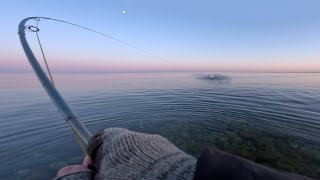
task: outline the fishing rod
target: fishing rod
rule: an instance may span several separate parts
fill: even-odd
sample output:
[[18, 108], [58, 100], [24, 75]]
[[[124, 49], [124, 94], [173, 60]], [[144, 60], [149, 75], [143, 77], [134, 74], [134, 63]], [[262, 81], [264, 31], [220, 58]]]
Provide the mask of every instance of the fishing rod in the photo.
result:
[[[27, 41], [25, 31], [38, 32], [40, 28], [33, 26], [26, 26], [26, 23], [30, 20], [34, 20], [38, 21], [43, 18], [45, 19], [49, 19], [51, 18], [37, 17], [30, 17], [22, 20], [18, 27], [18, 32], [21, 44], [29, 62], [42, 85], [45, 90], [65, 120], [70, 126], [75, 135], [78, 142], [85, 153], [88, 154], [87, 150], [88, 148], [88, 141], [92, 135], [89, 131], [79, 119], [72, 111], [66, 102], [60, 94], [53, 83], [53, 80], [50, 73], [49, 69], [48, 69], [50, 76], [50, 80], [47, 76], [45, 72], [42, 68], [30, 47]], [[42, 49], [41, 45], [40, 43], [41, 51]]]
[[[18, 28], [18, 32], [21, 44], [26, 55], [34, 71], [42, 85], [45, 90], [55, 105], [58, 110], [70, 126], [80, 146], [84, 152], [88, 155], [87, 148], [88, 150], [88, 141], [92, 135], [89, 131], [79, 119], [72, 111], [66, 102], [60, 94], [56, 88], [42, 47], [38, 33], [39, 31], [38, 25], [40, 20], [50, 20], [75, 26], [82, 29], [87, 30], [118, 42], [142, 52], [158, 58], [159, 59], [167, 63], [169, 63], [163, 57], [156, 56], [152, 53], [148, 51], [116, 38], [101, 32], [79, 25], [69, 22], [57, 19], [45, 17], [29, 17], [22, 20], [19, 24]], [[28, 31], [36, 33], [41, 52], [50, 78], [50, 80], [36, 58], [29, 45], [26, 38], [26, 31]], [[36, 26], [26, 25], [26, 23], [30, 20], [36, 21]]]

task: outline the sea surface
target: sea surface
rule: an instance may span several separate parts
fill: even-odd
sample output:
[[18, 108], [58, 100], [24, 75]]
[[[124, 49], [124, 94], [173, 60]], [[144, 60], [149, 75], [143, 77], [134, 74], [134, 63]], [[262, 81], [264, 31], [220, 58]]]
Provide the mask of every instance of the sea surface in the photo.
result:
[[[167, 138], [188, 153], [197, 157], [204, 145], [224, 150], [265, 165], [282, 170], [299, 173], [320, 180], [320, 73], [223, 73], [210, 79], [210, 73], [129, 73], [83, 74], [54, 74], [55, 83], [61, 93], [76, 114], [93, 134], [104, 128], [121, 127], [136, 131], [148, 133], [157, 133]], [[81, 163], [84, 156], [67, 124], [57, 110], [38, 81], [34, 74], [16, 74], [0, 74], [0, 179], [50, 179], [54, 177], [59, 168], [72, 164]]]

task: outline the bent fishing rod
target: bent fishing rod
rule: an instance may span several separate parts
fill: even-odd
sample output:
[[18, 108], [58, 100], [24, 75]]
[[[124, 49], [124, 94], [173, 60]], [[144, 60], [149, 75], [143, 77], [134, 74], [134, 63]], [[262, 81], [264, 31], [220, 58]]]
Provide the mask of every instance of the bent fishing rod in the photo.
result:
[[[147, 51], [143, 49], [137, 47], [131, 44], [111, 36], [86, 27], [82, 26], [62, 20], [44, 17], [28, 17], [21, 21], [18, 27], [18, 32], [21, 44], [29, 62], [42, 85], [45, 90], [54, 104], [65, 120], [70, 126], [79, 144], [84, 152], [88, 155], [87, 148], [88, 150], [88, 141], [92, 135], [86, 127], [72, 111], [55, 86], [45, 55], [42, 47], [38, 33], [40, 30], [38, 26], [40, 20], [49, 20], [67, 24], [89, 31], [113, 40], [135, 49], [142, 52], [158, 58], [165, 62], [167, 62], [166, 60]], [[49, 79], [45, 72], [42, 68], [30, 47], [27, 41], [26, 36], [26, 31], [32, 32], [36, 33], [41, 52], [50, 78]], [[33, 20], [36, 21], [36, 26], [26, 25], [29, 20]]]
[[[80, 146], [84, 152], [88, 155], [88, 141], [92, 135], [89, 131], [79, 119], [72, 111], [55, 86], [43, 49], [41, 43], [38, 33], [40, 30], [38, 26], [41, 19], [42, 20], [49, 20], [67, 24], [74, 26], [78, 28], [86, 30], [105, 37], [112, 40], [139, 51], [152, 56], [168, 64], [168, 61], [161, 57], [157, 56], [150, 52], [114, 37], [109, 35], [92, 29], [87, 27], [75, 24], [70, 22], [52, 18], [44, 17], [28, 17], [21, 21], [18, 27], [18, 32], [21, 44], [29, 62], [31, 65], [40, 82], [52, 101], [65, 120], [70, 126]], [[30, 47], [27, 41], [26, 36], [26, 31], [37, 33], [36, 34], [38, 42], [50, 79], [42, 68]], [[36, 26], [30, 25], [26, 25], [29, 20], [33, 20], [36, 22]]]
[[[92, 136], [90, 132], [73, 112], [58, 91], [53, 83], [53, 79], [49, 70], [50, 80], [42, 68], [30, 47], [27, 41], [25, 32], [27, 31], [36, 32], [40, 31], [38, 27], [26, 25], [29, 20], [36, 20], [37, 22], [41, 19], [48, 19], [50, 18], [38, 17], [28, 17], [30, 18], [23, 19], [20, 23], [18, 27], [18, 32], [21, 44], [29, 62], [42, 85], [45, 90], [65, 120], [70, 126], [76, 137], [83, 151], [88, 154], [87, 150], [89, 138]], [[41, 49], [42, 51], [42, 47], [40, 45]]]

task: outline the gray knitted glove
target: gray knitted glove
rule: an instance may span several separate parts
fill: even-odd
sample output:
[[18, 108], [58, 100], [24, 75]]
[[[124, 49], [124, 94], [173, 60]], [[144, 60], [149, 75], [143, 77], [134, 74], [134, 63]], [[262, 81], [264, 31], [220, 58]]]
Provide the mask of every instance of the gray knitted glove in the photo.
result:
[[101, 131], [91, 139], [89, 146], [89, 152], [91, 155], [96, 172], [94, 179], [98, 180], [103, 179], [108, 180], [119, 179], [137, 179], [141, 180], [146, 179], [161, 179], [165, 180], [178, 179], [193, 179], [196, 163], [196, 159], [180, 150], [166, 139], [158, 135], [149, 135], [130, 131], [125, 129], [117, 128], [112, 128]]

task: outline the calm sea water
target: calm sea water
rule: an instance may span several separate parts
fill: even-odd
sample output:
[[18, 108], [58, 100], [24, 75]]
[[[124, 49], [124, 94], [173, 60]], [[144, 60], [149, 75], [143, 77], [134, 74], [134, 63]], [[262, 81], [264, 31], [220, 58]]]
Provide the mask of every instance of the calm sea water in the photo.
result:
[[[208, 73], [164, 73], [148, 74], [134, 73], [124, 74], [116, 73], [114, 74], [58, 74], [54, 75], [57, 87], [75, 112], [89, 129], [93, 133], [101, 129], [111, 127], [122, 127], [141, 132], [156, 133], [163, 135], [187, 152], [197, 156], [200, 148], [204, 144], [231, 152], [260, 163], [276, 168], [299, 173], [316, 178], [320, 178], [320, 74], [314, 73], [271, 73], [267, 74], [257, 73], [246, 74], [242, 73], [233, 73], [223, 74], [229, 78], [215, 79], [208, 79]], [[51, 179], [60, 167], [67, 165], [81, 162], [83, 155], [69, 128], [55, 108], [38, 81], [34, 74], [0, 74], [0, 179]]]

